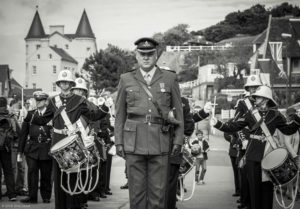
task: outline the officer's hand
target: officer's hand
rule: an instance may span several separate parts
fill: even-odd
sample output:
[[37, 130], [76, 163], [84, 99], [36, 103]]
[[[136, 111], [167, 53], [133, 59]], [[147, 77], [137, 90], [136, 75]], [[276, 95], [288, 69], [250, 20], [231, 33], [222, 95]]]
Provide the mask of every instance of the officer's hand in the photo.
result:
[[215, 126], [217, 124], [218, 120], [216, 117], [211, 117], [210, 121], [210, 125], [213, 126]]
[[174, 144], [172, 148], [171, 156], [172, 154], [172, 156], [177, 155], [179, 155], [181, 151], [181, 145]]
[[212, 103], [211, 102], [207, 102], [204, 106], [203, 111], [204, 109], [204, 112], [208, 114], [209, 113], [212, 111], [213, 107], [212, 108]]
[[17, 153], [17, 162], [22, 162], [23, 160], [23, 158], [22, 153]]
[[121, 157], [124, 158], [125, 158], [125, 154], [124, 150], [123, 145], [116, 145], [116, 154]]
[[248, 144], [248, 140], [243, 140], [242, 143], [242, 149], [245, 150], [246, 149]]

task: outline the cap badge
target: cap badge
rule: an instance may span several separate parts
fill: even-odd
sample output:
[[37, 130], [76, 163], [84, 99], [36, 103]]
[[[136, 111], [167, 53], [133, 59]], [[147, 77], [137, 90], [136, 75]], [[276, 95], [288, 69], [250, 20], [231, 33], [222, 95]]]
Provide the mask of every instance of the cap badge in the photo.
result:
[[63, 72], [62, 77], [67, 77], [67, 72]]
[[150, 47], [151, 46], [148, 41], [145, 41], [143, 45], [145, 47]]
[[251, 79], [253, 81], [257, 80], [256, 79], [255, 76], [252, 76]]
[[82, 79], [78, 79], [78, 83], [82, 83], [83, 82]]

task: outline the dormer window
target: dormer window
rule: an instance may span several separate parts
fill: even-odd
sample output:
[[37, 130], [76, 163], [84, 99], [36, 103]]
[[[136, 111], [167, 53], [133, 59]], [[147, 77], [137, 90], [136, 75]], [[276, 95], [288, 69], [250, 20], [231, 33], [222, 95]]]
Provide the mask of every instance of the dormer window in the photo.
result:
[[49, 54], [49, 59], [52, 59], [52, 54]]
[[69, 45], [67, 44], [66, 43], [65, 47], [68, 51], [69, 48]]
[[40, 59], [40, 54], [37, 54], [37, 59]]

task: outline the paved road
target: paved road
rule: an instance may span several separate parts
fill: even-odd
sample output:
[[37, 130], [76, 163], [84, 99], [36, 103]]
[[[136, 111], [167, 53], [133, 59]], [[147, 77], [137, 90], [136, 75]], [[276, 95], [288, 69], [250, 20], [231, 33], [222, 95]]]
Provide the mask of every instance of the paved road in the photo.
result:
[[[209, 159], [207, 163], [208, 167], [205, 179], [206, 185], [196, 185], [194, 195], [192, 199], [188, 201], [178, 203], [178, 209], [231, 209], [236, 208], [236, 203], [237, 198], [232, 197], [233, 189], [233, 175], [231, 166], [227, 151], [228, 147], [228, 143], [220, 137], [210, 137], [210, 145], [212, 150], [209, 154]], [[89, 209], [129, 209], [128, 196], [128, 190], [121, 190], [120, 188], [126, 181], [124, 173], [124, 160], [120, 158], [116, 157], [113, 160], [112, 174], [111, 179], [111, 187], [113, 194], [106, 199], [103, 199], [99, 202], [89, 202]], [[0, 203], [0, 208], [5, 208], [24, 209], [28, 208], [37, 209], [54, 209], [54, 200], [52, 199], [50, 204], [45, 204], [41, 203], [37, 204], [23, 204], [18, 201], [13, 203], [8, 201], [5, 196]], [[194, 173], [190, 173], [185, 180], [185, 185], [188, 190], [187, 197], [190, 194], [192, 186], [192, 181], [194, 177]], [[299, 200], [294, 208], [300, 208], [300, 202]], [[274, 203], [274, 209], [279, 209], [277, 203]], [[18, 196], [18, 200], [22, 198]]]

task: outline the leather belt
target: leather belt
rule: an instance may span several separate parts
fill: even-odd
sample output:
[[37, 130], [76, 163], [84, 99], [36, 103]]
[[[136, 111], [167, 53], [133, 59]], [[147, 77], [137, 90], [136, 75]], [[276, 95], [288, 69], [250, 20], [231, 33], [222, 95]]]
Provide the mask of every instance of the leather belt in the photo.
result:
[[50, 139], [52, 138], [48, 137], [49, 138], [45, 137], [42, 138], [40, 137], [36, 138], [30, 138], [30, 141], [36, 143], [46, 143], [50, 141], [52, 140]]
[[152, 114], [143, 115], [139, 115], [131, 113], [130, 112], [127, 116], [128, 119], [141, 122], [145, 123], [162, 124], [163, 124], [163, 119], [161, 117], [157, 117], [150, 115]]

